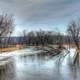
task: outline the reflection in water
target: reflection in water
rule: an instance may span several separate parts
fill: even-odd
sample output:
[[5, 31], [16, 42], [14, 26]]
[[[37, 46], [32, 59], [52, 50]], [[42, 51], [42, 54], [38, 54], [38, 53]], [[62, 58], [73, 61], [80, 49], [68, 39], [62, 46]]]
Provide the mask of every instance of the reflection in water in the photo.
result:
[[4, 68], [5, 69], [0, 69], [0, 80], [80, 80], [79, 78], [80, 78], [79, 76], [80, 72], [79, 74], [79, 69], [74, 68], [76, 67], [71, 67], [65, 64], [64, 66], [64, 64], [60, 65], [62, 64], [57, 64], [56, 61], [51, 59], [52, 60], [47, 60], [39, 58], [35, 56], [36, 57], [31, 56], [33, 57], [23, 57], [17, 56], [14, 61], [15, 62], [11, 62], [7, 64]]
[[0, 71], [0, 80], [15, 80], [16, 76], [15, 78], [16, 74], [15, 76], [15, 70], [14, 63], [11, 62], [7, 64], [3, 67], [5, 68], [1, 68]]

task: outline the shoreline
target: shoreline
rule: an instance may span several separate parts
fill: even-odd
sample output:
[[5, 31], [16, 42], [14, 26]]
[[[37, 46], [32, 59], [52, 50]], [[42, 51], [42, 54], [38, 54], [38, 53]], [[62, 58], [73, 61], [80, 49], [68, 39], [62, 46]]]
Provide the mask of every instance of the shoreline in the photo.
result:
[[[22, 44], [18, 44], [16, 45], [9, 45], [8, 47], [4, 48], [0, 48], [0, 52], [9, 52], [21, 49], [26, 48], [31, 46], [20, 45]], [[63, 47], [68, 48], [69, 48], [69, 46], [67, 45], [63, 45]], [[52, 47], [57, 47], [57, 45], [49, 45]], [[70, 47], [75, 48], [77, 48], [73, 45], [70, 46]]]
[[17, 50], [24, 48], [24, 46], [22, 45], [14, 45], [16, 46], [12, 46], [4, 48], [0, 48], [0, 52], [9, 52]]

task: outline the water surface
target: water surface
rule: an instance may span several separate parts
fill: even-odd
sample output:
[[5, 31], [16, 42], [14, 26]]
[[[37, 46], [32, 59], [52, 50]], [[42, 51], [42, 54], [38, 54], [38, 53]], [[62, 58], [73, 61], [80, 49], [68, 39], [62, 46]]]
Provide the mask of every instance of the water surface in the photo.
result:
[[0, 80], [80, 80], [80, 69], [78, 68], [73, 67], [69, 66], [70, 65], [65, 62], [67, 61], [65, 59], [63, 63], [66, 63], [66, 64], [59, 63], [59, 61], [56, 56], [56, 58], [46, 59], [45, 57], [43, 58], [35, 56], [37, 55], [33, 56], [24, 56], [18, 55], [16, 56], [15, 56], [14, 60], [9, 62], [9, 63], [5, 65], [3, 69], [0, 69]]

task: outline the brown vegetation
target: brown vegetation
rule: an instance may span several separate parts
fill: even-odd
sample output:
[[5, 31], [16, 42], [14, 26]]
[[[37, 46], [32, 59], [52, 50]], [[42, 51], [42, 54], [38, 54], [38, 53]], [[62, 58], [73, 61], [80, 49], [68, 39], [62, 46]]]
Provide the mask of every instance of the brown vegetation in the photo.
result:
[[10, 45], [10, 47], [2, 48], [0, 48], [0, 52], [5, 52], [12, 51], [16, 50], [21, 49], [25, 46], [21, 45], [17, 45], [13, 46], [15, 45]]

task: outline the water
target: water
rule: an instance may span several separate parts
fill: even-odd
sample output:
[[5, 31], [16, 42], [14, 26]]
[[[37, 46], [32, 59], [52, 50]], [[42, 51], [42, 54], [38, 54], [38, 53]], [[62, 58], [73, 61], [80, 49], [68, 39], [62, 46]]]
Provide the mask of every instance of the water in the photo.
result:
[[66, 64], [62, 64], [60, 63], [59, 65], [58, 60], [58, 59], [55, 58], [51, 59], [42, 58], [35, 56], [21, 56], [19, 55], [14, 58], [14, 59], [4, 66], [4, 68], [0, 69], [0, 80], [80, 80], [80, 69], [76, 67], [69, 66], [66, 61], [65, 59], [63, 63], [67, 63]]

